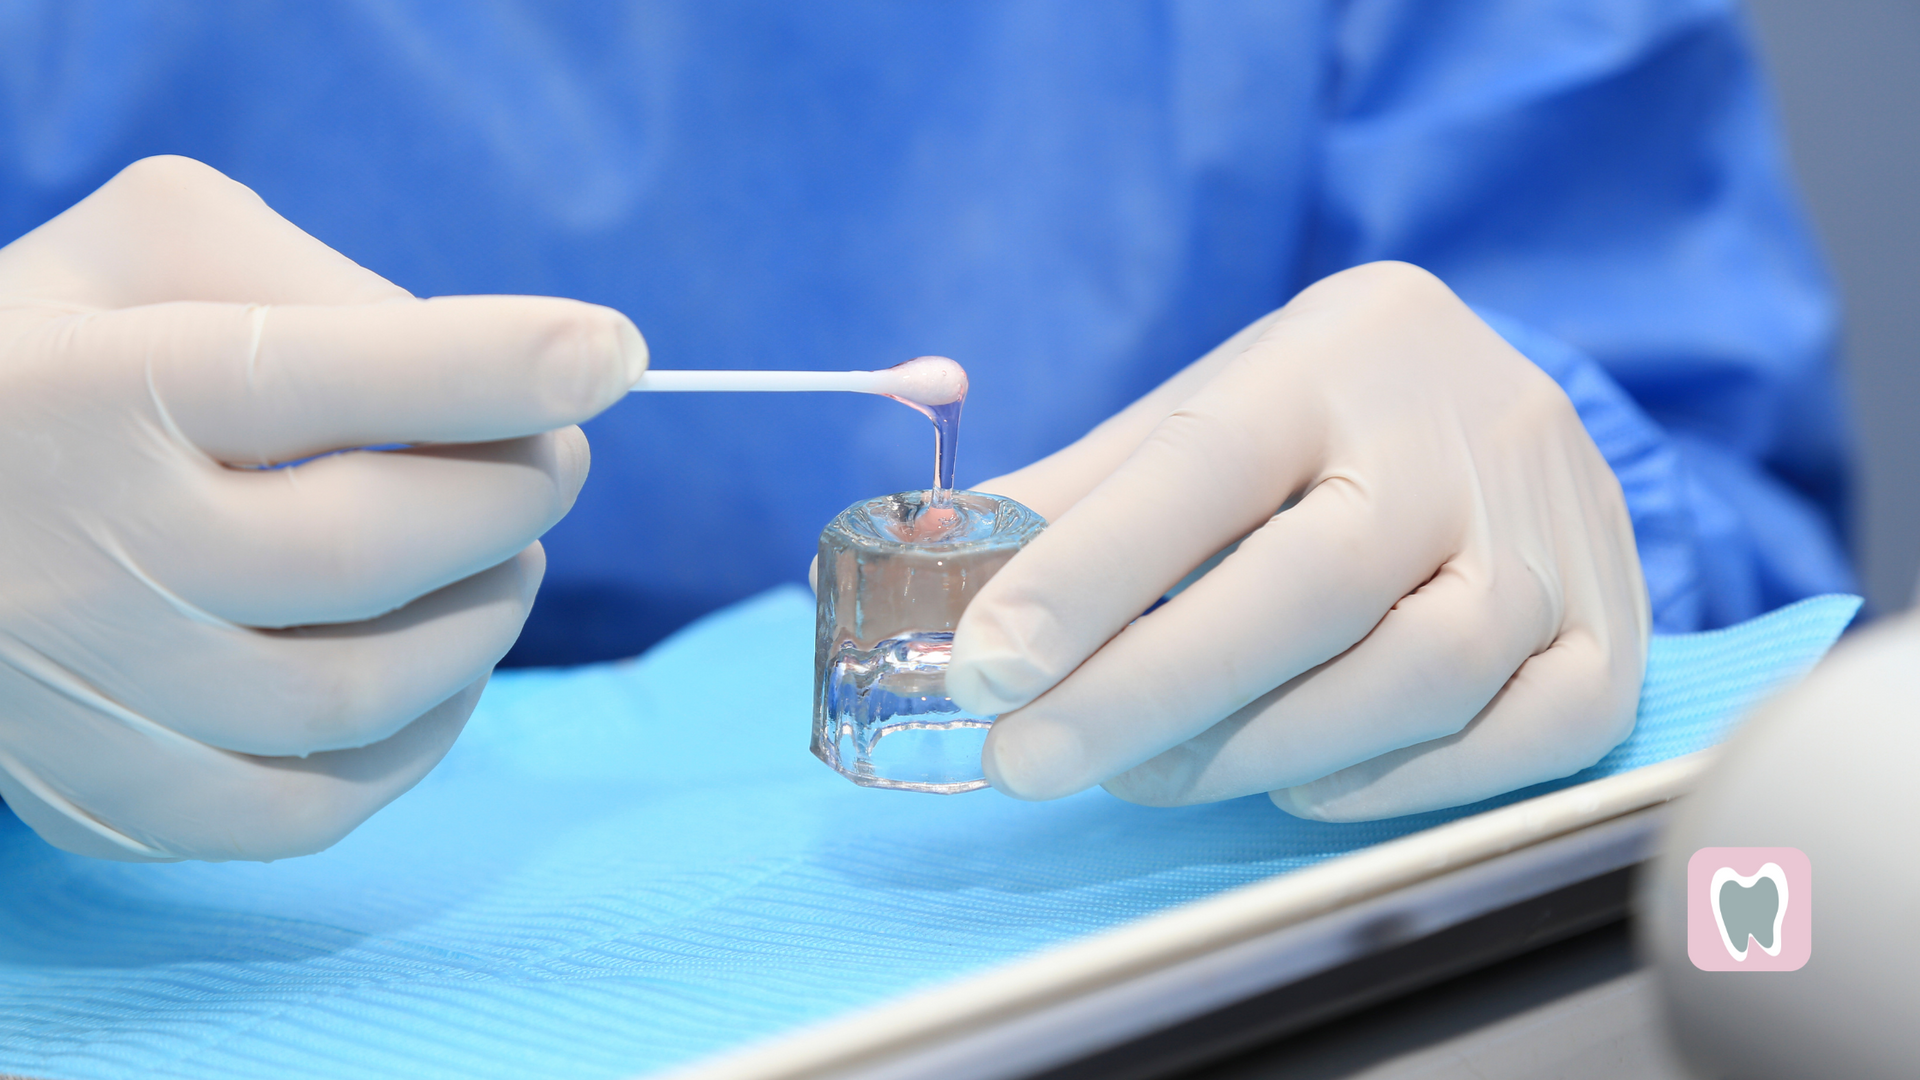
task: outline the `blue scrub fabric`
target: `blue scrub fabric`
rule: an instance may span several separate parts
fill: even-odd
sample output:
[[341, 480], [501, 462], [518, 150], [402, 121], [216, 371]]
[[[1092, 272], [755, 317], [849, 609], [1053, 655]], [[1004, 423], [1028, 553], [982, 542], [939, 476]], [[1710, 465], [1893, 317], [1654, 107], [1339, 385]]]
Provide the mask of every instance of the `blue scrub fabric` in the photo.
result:
[[739, 1046], [1163, 910], [1553, 788], [1642, 766], [1716, 743], [1753, 702], [1809, 669], [1855, 614], [1857, 597], [1816, 597], [1726, 630], [1653, 639], [1636, 732], [1597, 765], [1571, 778], [1458, 810], [1366, 824], [1323, 824], [1287, 817], [1262, 796], [1182, 809], [1138, 808], [1096, 790], [1051, 803], [1022, 803], [988, 791], [944, 798], [855, 787], [807, 753], [814, 602], [790, 586], [700, 621], [636, 661], [498, 675], [448, 759], [416, 788], [327, 853], [271, 864], [122, 865], [72, 856], [47, 846], [10, 816], [0, 816], [0, 1072], [66, 1080], [391, 1077], [396, 1079], [636, 1076]]
[[[569, 295], [622, 308], [647, 333], [659, 367], [870, 368], [933, 352], [958, 357], [974, 375], [958, 462], [966, 485], [1049, 454], [1318, 277], [1371, 259], [1404, 259], [1432, 269], [1566, 386], [1626, 490], [1661, 630], [1727, 625], [1812, 593], [1852, 590], [1841, 539], [1848, 437], [1836, 403], [1834, 295], [1786, 181], [1779, 137], [1735, 0], [1240, 0], [929, 4], [671, 0], [643, 3], [308, 3], [27, 0], [0, 6], [0, 240], [27, 231], [144, 154], [186, 153], [233, 175], [318, 238], [418, 294], [517, 292]], [[853, 500], [927, 484], [930, 434], [920, 417], [878, 399], [800, 395], [631, 398], [588, 425], [595, 463], [575, 510], [547, 538], [549, 576], [512, 662], [558, 664], [633, 654], [694, 616], [803, 576], [820, 526]]]

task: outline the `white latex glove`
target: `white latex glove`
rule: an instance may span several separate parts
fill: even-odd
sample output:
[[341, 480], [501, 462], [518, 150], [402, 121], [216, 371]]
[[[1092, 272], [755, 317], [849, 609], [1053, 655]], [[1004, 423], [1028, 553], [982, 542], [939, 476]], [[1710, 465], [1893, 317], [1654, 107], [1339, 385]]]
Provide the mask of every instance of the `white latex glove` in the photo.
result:
[[[1028, 799], [1055, 798], [1098, 783], [1132, 802], [1172, 806], [1265, 792], [1292, 814], [1327, 820], [1370, 819], [1462, 804], [1587, 767], [1631, 732], [1644, 663], [1650, 610], [1621, 489], [1562, 391], [1432, 276], [1407, 264], [1379, 263], [1348, 270], [1317, 283], [1070, 447], [979, 489], [1017, 498], [1052, 524], [980, 591], [957, 627], [947, 689], [965, 709], [1000, 716], [985, 743], [985, 773], [999, 790]], [[1237, 539], [1239, 547], [1153, 614], [1139, 613]]]
[[[74, 852], [117, 859], [270, 859], [322, 850], [416, 782], [452, 745], [495, 663], [516, 639], [545, 566], [537, 537], [567, 512], [588, 470], [588, 445], [575, 423], [614, 403], [646, 367], [646, 346], [630, 322], [613, 310], [547, 297], [414, 298], [282, 220], [248, 189], [186, 158], [140, 161], [64, 214], [0, 250], [0, 797], [46, 840]], [[273, 471], [256, 468], [346, 447], [431, 442], [410, 451], [344, 453]]]

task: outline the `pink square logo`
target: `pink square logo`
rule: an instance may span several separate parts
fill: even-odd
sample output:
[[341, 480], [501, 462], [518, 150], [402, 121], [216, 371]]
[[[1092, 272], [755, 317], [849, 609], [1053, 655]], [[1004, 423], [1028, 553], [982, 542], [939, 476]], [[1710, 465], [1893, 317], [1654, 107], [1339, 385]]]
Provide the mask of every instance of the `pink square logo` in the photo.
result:
[[1687, 878], [1688, 954], [1694, 966], [1705, 971], [1780, 972], [1802, 968], [1811, 956], [1811, 874], [1809, 858], [1798, 849], [1785, 847], [1711, 847], [1697, 850], [1689, 860]]

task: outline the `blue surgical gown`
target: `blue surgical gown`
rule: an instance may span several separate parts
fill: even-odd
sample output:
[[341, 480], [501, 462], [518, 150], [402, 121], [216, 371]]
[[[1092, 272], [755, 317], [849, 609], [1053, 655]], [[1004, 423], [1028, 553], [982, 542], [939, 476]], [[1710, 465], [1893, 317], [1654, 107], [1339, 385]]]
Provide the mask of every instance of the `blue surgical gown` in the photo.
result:
[[[26, 232], [144, 154], [185, 153], [236, 177], [316, 237], [417, 294], [505, 292], [567, 295], [622, 308], [644, 330], [660, 368], [870, 368], [933, 352], [959, 358], [973, 375], [960, 452], [961, 481], [985, 479], [1056, 449], [1319, 276], [1371, 259], [1406, 259], [1436, 272], [1567, 389], [1626, 490], [1659, 629], [1723, 625], [1811, 593], [1852, 588], [1842, 537], [1848, 441], [1833, 368], [1834, 296], [1786, 177], [1779, 136], [1748, 36], [1732, 0], [1113, 0], [926, 3], [668, 0], [620, 4], [526, 0], [332, 3], [16, 0], [0, 8], [0, 240]], [[854, 499], [927, 484], [932, 439], [925, 420], [883, 399], [812, 395], [671, 395], [631, 397], [589, 424], [593, 471], [573, 513], [546, 537], [551, 569], [513, 661], [551, 664], [632, 654], [697, 614], [803, 575], [821, 524]]]

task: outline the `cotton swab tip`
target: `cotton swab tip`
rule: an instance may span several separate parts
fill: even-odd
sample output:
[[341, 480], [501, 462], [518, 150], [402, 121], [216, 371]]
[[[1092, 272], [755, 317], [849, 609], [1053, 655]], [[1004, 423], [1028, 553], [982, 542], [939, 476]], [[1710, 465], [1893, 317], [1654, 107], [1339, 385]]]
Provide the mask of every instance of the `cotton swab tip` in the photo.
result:
[[960, 364], [946, 357], [922, 356], [877, 373], [887, 377], [888, 389], [877, 391], [915, 404], [929, 406], [945, 405], [962, 400], [968, 391], [968, 376]]

